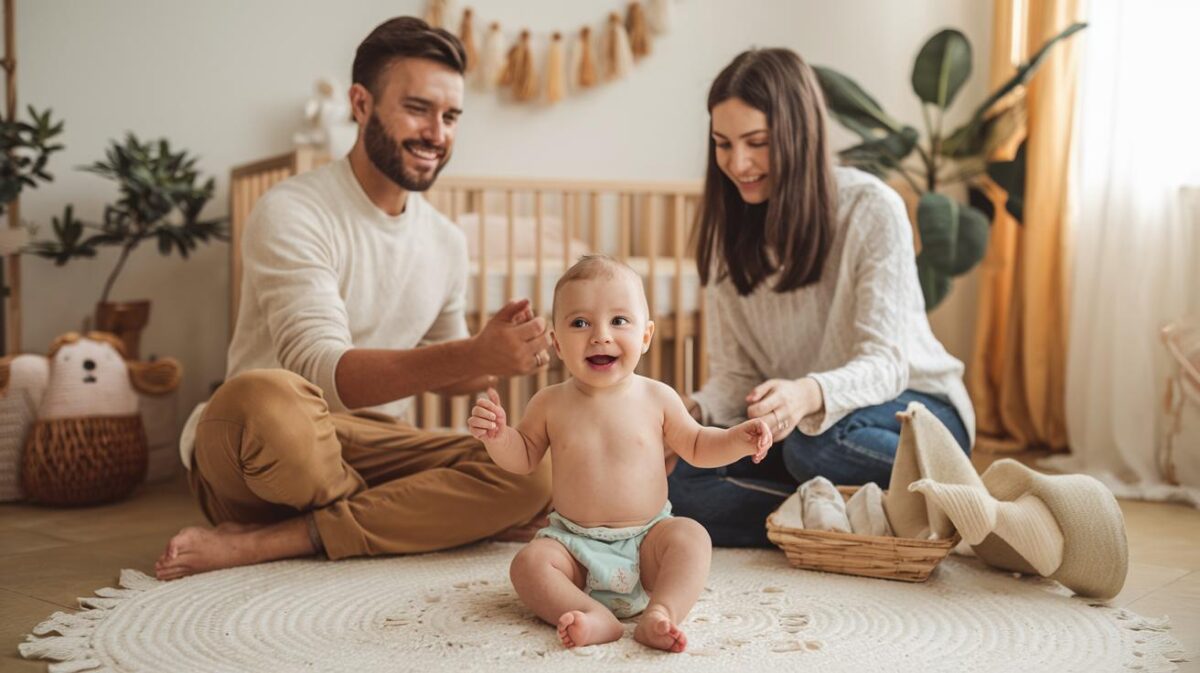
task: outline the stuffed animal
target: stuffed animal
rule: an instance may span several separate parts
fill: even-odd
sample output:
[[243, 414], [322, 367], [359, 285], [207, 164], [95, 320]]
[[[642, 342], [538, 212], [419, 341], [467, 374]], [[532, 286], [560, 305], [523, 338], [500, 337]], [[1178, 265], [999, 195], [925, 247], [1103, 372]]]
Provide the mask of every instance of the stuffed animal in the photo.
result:
[[44, 369], [33, 364], [28, 355], [0, 360], [0, 391], [10, 398], [19, 394], [36, 401], [36, 420], [25, 438], [21, 467], [21, 483], [27, 497], [36, 502], [61, 505], [94, 504], [124, 498], [143, 480], [147, 467], [147, 444], [139, 411], [138, 394], [163, 395], [178, 387], [182, 370], [178, 362], [170, 357], [150, 362], [125, 361], [122, 343], [113, 335], [94, 331], [85, 336], [72, 332], [59, 337], [51, 346]]

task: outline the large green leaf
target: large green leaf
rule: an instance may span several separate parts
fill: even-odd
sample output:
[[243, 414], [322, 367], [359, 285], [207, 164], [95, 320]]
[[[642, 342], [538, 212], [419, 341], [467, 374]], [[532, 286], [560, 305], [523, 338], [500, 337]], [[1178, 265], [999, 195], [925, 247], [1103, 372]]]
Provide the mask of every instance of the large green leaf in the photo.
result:
[[[1087, 23], [1075, 23], [1047, 41], [1028, 61], [1019, 65], [1015, 74], [987, 98], [975, 111], [969, 120], [946, 137], [940, 145], [939, 150], [942, 155], [953, 157], [964, 157], [984, 152], [993, 124], [1007, 122], [1003, 115], [987, 116], [993, 106], [1017, 87], [1029, 81], [1056, 43], [1087, 27]], [[1009, 110], [1013, 113], [1023, 115], [1025, 110]]]
[[957, 276], [967, 272], [981, 260], [986, 249], [989, 231], [989, 220], [985, 214], [970, 206], [962, 204], [942, 194], [927, 192], [921, 196], [917, 209], [918, 228], [921, 240], [921, 251], [917, 260], [947, 276]]
[[918, 258], [948, 275], [953, 267], [956, 253], [958, 222], [960, 204], [944, 195], [932, 192], [926, 192], [920, 198], [917, 208], [917, 221], [921, 244], [921, 251]]
[[985, 254], [990, 232], [990, 219], [982, 212], [968, 205], [961, 205], [959, 212], [954, 264], [950, 269], [951, 276], [958, 276], [966, 273], [976, 266], [982, 259]]
[[915, 149], [919, 136], [918, 131], [910, 126], [906, 126], [898, 133], [890, 133], [882, 138], [867, 141], [839, 152], [839, 158], [846, 164], [880, 175], [898, 167], [901, 163]]
[[827, 108], [842, 124], [865, 140], [877, 139], [882, 131], [897, 133], [902, 130], [901, 125], [884, 112], [881, 106], [854, 81], [841, 73], [826, 67], [816, 66], [814, 68], [823, 91]]
[[945, 29], [931, 37], [921, 49], [915, 61], [911, 77], [913, 90], [924, 103], [935, 105], [944, 110], [949, 106], [971, 73], [972, 65], [971, 47], [967, 39], [961, 32], [951, 29]]
[[1011, 161], [989, 163], [987, 167], [987, 174], [998, 185], [1007, 192], [1006, 210], [1019, 222], [1023, 222], [1023, 206], [1026, 183], [1026, 143], [1022, 142], [1014, 157]]
[[933, 310], [948, 294], [952, 284], [950, 277], [921, 259], [919, 254], [917, 261], [918, 278], [925, 302], [926, 311]]

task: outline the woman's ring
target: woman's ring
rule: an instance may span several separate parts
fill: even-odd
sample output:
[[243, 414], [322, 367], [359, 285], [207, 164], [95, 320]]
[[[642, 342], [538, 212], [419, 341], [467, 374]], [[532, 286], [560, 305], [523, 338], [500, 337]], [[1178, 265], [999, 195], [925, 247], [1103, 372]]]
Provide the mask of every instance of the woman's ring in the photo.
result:
[[544, 358], [545, 354], [539, 351], [539, 352], [535, 354], [535, 362], [538, 367], [540, 367], [547, 363]]

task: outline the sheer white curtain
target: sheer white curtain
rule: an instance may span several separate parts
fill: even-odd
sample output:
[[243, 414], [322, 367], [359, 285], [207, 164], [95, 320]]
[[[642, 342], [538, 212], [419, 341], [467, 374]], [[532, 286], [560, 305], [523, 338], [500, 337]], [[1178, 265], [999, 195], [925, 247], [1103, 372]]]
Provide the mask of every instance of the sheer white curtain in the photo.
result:
[[1071, 241], [1073, 272], [1070, 288], [1070, 325], [1067, 373], [1067, 423], [1072, 454], [1046, 461], [1055, 468], [1092, 473], [1124, 496], [1188, 501], [1200, 507], [1200, 434], [1194, 427], [1174, 442], [1182, 488], [1165, 484], [1156, 457], [1164, 439], [1163, 393], [1171, 366], [1158, 334], [1163, 325], [1200, 310], [1200, 208], [1188, 191], [1200, 183], [1200, 92], [1194, 69], [1200, 62], [1200, 41], [1194, 31], [1200, 23], [1200, 4], [1191, 0], [1093, 0], [1090, 4], [1078, 108]]

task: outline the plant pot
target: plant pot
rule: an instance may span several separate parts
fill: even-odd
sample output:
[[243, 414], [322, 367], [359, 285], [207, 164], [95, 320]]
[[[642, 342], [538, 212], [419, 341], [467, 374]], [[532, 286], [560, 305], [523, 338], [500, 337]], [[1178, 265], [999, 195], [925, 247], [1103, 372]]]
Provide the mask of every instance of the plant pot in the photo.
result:
[[141, 332], [147, 324], [151, 305], [149, 299], [129, 302], [97, 302], [95, 313], [95, 330], [115, 334], [124, 344], [126, 358], [135, 360], [140, 359], [139, 349]]

